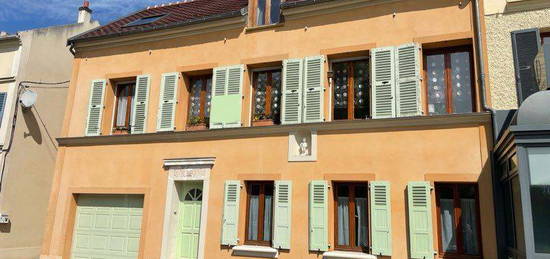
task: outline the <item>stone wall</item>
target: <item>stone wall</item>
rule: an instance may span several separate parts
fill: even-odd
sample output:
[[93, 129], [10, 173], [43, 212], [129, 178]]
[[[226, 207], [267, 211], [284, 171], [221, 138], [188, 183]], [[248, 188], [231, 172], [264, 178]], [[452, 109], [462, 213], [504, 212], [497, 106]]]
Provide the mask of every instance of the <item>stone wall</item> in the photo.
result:
[[533, 28], [539, 28], [544, 31], [550, 29], [550, 8], [545, 9], [521, 12], [488, 15], [485, 17], [487, 33], [487, 42], [489, 69], [489, 76], [491, 91], [491, 102], [494, 109], [513, 109], [517, 108], [517, 100], [515, 75], [511, 36], [511, 31]]

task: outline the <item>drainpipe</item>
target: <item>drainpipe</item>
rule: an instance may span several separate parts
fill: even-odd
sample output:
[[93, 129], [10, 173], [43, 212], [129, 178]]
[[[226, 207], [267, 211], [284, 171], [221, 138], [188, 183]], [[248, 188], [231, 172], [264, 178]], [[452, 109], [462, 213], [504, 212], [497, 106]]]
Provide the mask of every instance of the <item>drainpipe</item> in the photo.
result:
[[[493, 141], [495, 141], [498, 133], [496, 130], [496, 125], [495, 110], [487, 105], [486, 98], [486, 84], [485, 80], [486, 76], [485, 71], [485, 65], [483, 57], [484, 51], [482, 37], [481, 14], [479, 4], [480, 0], [472, 0], [474, 5], [476, 34], [476, 46], [477, 50], [476, 52], [478, 63], [478, 73], [479, 77], [478, 79], [480, 86], [481, 93], [480, 97], [483, 110], [488, 112], [491, 114], [493, 130]], [[502, 207], [502, 200], [500, 186], [500, 180], [498, 179], [494, 152], [493, 147], [490, 148], [489, 156], [491, 171], [491, 176], [493, 187], [493, 198], [495, 218], [495, 225], [497, 248], [497, 254], [498, 258], [505, 258], [506, 254], [503, 249], [505, 249], [504, 238], [498, 238], [506, 235], [504, 228], [504, 218], [503, 220], [504, 211]]]

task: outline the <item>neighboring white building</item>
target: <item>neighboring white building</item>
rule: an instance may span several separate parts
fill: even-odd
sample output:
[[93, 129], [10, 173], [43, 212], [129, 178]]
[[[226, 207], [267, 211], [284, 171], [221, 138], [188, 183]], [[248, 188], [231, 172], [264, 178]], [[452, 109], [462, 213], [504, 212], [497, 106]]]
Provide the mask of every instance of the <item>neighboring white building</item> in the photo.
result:
[[[55, 140], [60, 134], [64, 113], [68, 84], [46, 85], [27, 82], [63, 82], [71, 79], [73, 57], [67, 45], [67, 39], [98, 26], [99, 22], [91, 20], [91, 13], [87, 1], [79, 10], [78, 23], [67, 25], [21, 31], [14, 35], [0, 34], [0, 190], [0, 215], [0, 222], [9, 220], [9, 223], [0, 223], [0, 259], [14, 259], [39, 258], [49, 197], [58, 145]], [[23, 109], [18, 101], [18, 97], [25, 88], [38, 94], [37, 102], [31, 108]]]

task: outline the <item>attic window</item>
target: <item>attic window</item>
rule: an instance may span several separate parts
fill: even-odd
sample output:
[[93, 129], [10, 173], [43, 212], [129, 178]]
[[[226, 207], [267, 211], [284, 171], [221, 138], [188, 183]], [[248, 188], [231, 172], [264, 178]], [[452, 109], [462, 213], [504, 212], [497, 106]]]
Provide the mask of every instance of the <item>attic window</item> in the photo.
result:
[[154, 22], [164, 17], [165, 15], [164, 13], [163, 15], [159, 15], [146, 17], [141, 18], [137, 20], [131, 22], [125, 25], [124, 26], [124, 27], [137, 26], [142, 25], [146, 25]]

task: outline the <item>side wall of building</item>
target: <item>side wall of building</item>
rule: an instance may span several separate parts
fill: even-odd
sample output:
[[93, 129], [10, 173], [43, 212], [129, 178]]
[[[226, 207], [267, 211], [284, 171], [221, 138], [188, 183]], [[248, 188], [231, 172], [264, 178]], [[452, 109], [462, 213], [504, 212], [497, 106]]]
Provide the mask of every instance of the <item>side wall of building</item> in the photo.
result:
[[57, 143], [54, 139], [60, 136], [61, 129], [67, 94], [68, 83], [53, 85], [43, 85], [31, 83], [24, 83], [24, 81], [44, 82], [61, 82], [70, 80], [73, 56], [66, 44], [68, 38], [98, 26], [98, 22], [93, 22], [25, 31], [20, 33], [22, 44], [22, 55], [19, 69], [17, 85], [22, 84], [38, 94], [37, 102], [31, 109], [22, 109], [18, 102], [14, 101], [17, 117], [10, 148], [6, 160], [2, 193], [0, 201], [2, 212], [9, 215], [11, 222], [0, 233], [0, 258], [35, 258], [39, 256], [40, 246], [42, 242], [43, 232], [57, 149]]

